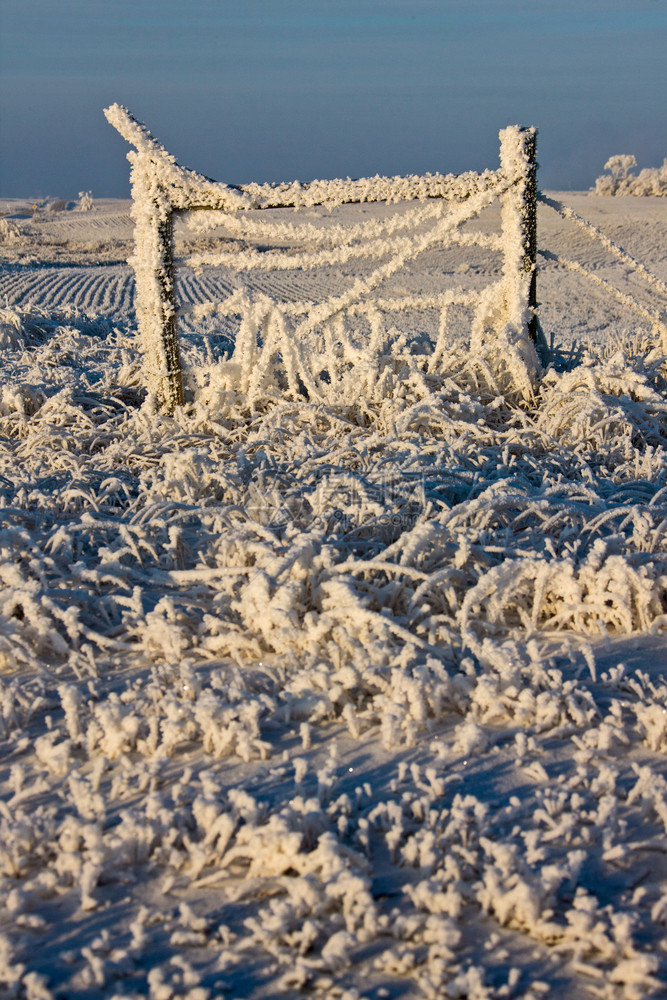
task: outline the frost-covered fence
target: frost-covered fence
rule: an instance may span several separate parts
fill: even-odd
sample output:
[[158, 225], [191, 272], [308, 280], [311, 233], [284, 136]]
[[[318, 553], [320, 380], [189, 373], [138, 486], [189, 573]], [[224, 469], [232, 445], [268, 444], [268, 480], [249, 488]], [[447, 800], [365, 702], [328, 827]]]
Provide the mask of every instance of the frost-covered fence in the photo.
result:
[[[447, 312], [455, 304], [474, 308], [470, 350], [482, 366], [503, 369], [504, 382], [528, 397], [540, 365], [536, 351], [546, 349], [537, 318], [536, 275], [536, 129], [513, 126], [500, 132], [500, 168], [479, 173], [324, 181], [301, 184], [231, 186], [215, 182], [181, 166], [126, 109], [116, 104], [104, 110], [108, 120], [130, 144], [135, 249], [131, 261], [136, 275], [136, 309], [147, 386], [167, 414], [184, 401], [175, 291], [173, 225], [174, 213], [197, 211], [200, 231], [220, 224], [219, 212], [225, 212], [224, 225], [239, 238], [303, 241], [310, 249], [302, 254], [288, 251], [199, 254], [191, 258], [193, 266], [223, 265], [234, 270], [318, 269], [358, 258], [379, 262], [370, 273], [352, 279], [347, 290], [322, 302], [304, 301], [278, 305], [263, 297], [252, 301], [239, 290], [225, 300], [199, 305], [197, 316], [213, 313], [242, 316], [230, 370], [236, 379], [236, 388], [254, 395], [276, 374], [276, 358], [282, 366], [280, 381], [292, 395], [307, 392], [311, 399], [376, 386], [385, 376], [385, 391], [390, 391], [390, 365], [407, 345], [382, 319], [406, 309], [434, 308], [440, 311], [439, 335], [425, 366], [431, 372], [442, 366], [447, 347]], [[503, 254], [502, 278], [481, 293], [454, 290], [434, 295], [380, 297], [380, 285], [425, 250], [452, 244], [486, 246]], [[397, 218], [322, 229], [302, 223], [294, 225], [261, 223], [248, 211], [255, 209], [413, 200], [424, 203]], [[463, 232], [461, 227], [497, 199], [501, 202], [501, 236]], [[363, 316], [370, 333], [364, 344], [349, 329], [349, 320]]]

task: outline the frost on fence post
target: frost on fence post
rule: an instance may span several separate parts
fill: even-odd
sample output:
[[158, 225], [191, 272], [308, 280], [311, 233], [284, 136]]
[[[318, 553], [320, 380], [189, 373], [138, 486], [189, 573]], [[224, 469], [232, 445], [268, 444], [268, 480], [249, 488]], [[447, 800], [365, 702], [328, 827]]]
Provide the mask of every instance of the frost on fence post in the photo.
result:
[[537, 305], [537, 168], [536, 152], [537, 130], [533, 127], [512, 126], [500, 132], [500, 154], [501, 170], [508, 180], [516, 178], [503, 197], [501, 214], [505, 257], [504, 266], [508, 313], [512, 316], [523, 315], [531, 339], [543, 364], [548, 360], [549, 352], [538, 318]]
[[173, 239], [172, 213], [167, 198], [146, 181], [146, 169], [139, 154], [133, 167], [133, 192], [135, 229], [135, 250], [132, 259], [136, 280], [136, 311], [143, 356], [147, 388], [155, 395], [160, 409], [171, 415], [184, 400], [174, 294]]
[[174, 160], [124, 108], [114, 105], [105, 111], [108, 120], [138, 151], [127, 154], [132, 166], [131, 173], [133, 207], [132, 214], [135, 224], [135, 248], [131, 260], [136, 278], [136, 311], [147, 389], [155, 395], [160, 409], [171, 415], [183, 401], [183, 388], [174, 294], [173, 241], [171, 186]]
[[132, 215], [135, 222], [135, 249], [131, 260], [136, 278], [136, 312], [147, 387], [156, 397], [159, 408], [170, 415], [183, 401], [182, 373], [177, 329], [174, 279], [172, 213], [197, 208], [231, 210], [250, 207], [251, 199], [234, 188], [213, 181], [178, 165], [176, 161], [134, 117], [122, 105], [114, 104], [104, 110], [107, 120], [137, 150], [129, 153], [133, 202]]

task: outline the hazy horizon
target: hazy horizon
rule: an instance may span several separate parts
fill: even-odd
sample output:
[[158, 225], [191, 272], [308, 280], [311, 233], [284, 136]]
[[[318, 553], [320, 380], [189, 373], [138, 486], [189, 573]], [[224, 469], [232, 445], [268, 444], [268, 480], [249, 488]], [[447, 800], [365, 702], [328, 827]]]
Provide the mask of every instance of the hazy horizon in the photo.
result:
[[105, 121], [102, 109], [115, 100], [128, 106], [182, 163], [225, 182], [478, 170], [498, 165], [498, 130], [511, 123], [537, 125], [541, 187], [581, 189], [590, 187], [612, 153], [635, 153], [640, 166], [658, 166], [667, 154], [666, 52], [667, 12], [661, 0], [633, 3], [565, 0], [556, 7], [533, 0], [511, 0], [502, 6], [492, 0], [335, 0], [246, 0], [242, 8], [225, 0], [142, 0], [117, 0], [112, 4], [66, 0], [56, 5], [46, 0], [0, 0], [0, 197], [75, 197], [79, 190], [90, 189], [97, 198], [129, 196], [128, 146]]

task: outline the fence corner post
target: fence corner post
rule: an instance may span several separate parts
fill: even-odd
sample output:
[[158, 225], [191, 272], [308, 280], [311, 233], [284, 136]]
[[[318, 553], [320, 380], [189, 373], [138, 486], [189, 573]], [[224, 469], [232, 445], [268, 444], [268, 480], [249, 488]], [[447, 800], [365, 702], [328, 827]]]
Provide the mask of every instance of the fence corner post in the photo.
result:
[[159, 409], [171, 416], [184, 399], [180, 353], [177, 328], [173, 245], [173, 205], [172, 200], [174, 181], [180, 181], [179, 169], [174, 160], [142, 124], [137, 121], [124, 106], [113, 104], [103, 110], [107, 120], [134, 149], [128, 156], [131, 164], [132, 216], [134, 223], [134, 251], [130, 260], [135, 276], [135, 305], [139, 337], [147, 388], [156, 398]]
[[542, 364], [546, 366], [551, 355], [538, 316], [537, 279], [537, 129], [533, 127], [514, 126], [501, 131], [500, 161], [502, 170], [508, 180], [516, 179], [503, 199], [502, 226], [506, 241], [505, 254], [505, 273], [511, 279], [513, 273], [519, 280], [525, 307], [528, 313], [527, 329]]
[[172, 213], [168, 195], [148, 183], [144, 192], [139, 190], [146, 179], [138, 172], [133, 188], [135, 228], [135, 247], [132, 259], [136, 283], [136, 314], [148, 390], [154, 393], [161, 411], [170, 416], [184, 401], [181, 361], [176, 316]]
[[175, 292], [175, 279], [173, 255], [173, 213], [169, 212], [165, 219], [157, 221], [157, 237], [159, 248], [160, 260], [157, 272], [161, 290], [162, 320], [161, 342], [165, 363], [165, 369], [160, 381], [159, 397], [165, 411], [171, 416], [177, 406], [183, 405], [184, 397], [181, 360], [177, 324]]

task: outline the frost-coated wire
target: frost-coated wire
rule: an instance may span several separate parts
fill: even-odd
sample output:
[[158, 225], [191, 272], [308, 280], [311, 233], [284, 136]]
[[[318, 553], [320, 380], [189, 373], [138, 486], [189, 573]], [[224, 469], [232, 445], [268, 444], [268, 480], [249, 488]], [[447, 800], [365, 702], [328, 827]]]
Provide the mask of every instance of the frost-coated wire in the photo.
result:
[[633, 257], [589, 221], [582, 217], [571, 208], [552, 198], [548, 197], [540, 192], [537, 201], [551, 208], [566, 221], [571, 221], [593, 238], [597, 239], [616, 257], [631, 268], [634, 272], [640, 274], [649, 284], [652, 290], [667, 296], [667, 285], [648, 270], [645, 265]]
[[565, 258], [551, 251], [545, 250], [538, 250], [540, 256], [584, 277], [589, 281], [602, 289], [608, 294], [616, 299], [624, 305], [650, 321], [656, 330], [660, 332], [663, 342], [667, 347], [667, 325], [662, 318], [663, 314], [647, 308], [641, 304], [632, 296], [618, 289], [611, 283], [577, 262]]

